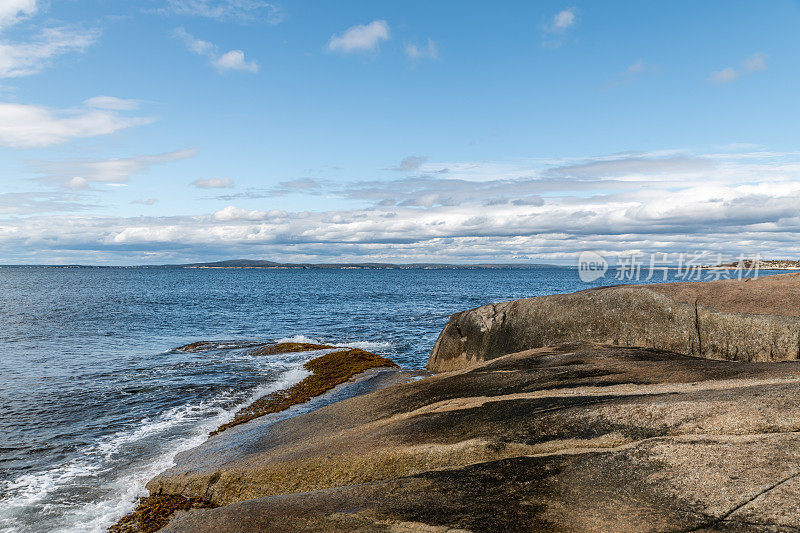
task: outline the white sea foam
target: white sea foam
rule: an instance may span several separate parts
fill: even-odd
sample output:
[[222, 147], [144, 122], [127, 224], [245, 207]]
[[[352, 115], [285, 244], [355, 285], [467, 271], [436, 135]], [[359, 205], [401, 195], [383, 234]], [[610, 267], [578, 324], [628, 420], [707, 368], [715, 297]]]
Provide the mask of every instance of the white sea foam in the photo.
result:
[[[174, 465], [176, 455], [200, 444], [207, 439], [210, 431], [231, 420], [236, 411], [269, 393], [292, 386], [310, 373], [302, 367], [301, 359], [279, 374], [277, 379], [255, 389], [233, 407], [225, 408], [236, 396], [231, 393], [222, 393], [207, 401], [173, 408], [156, 417], [144, 419], [136, 429], [122, 431], [84, 450], [80, 457], [41, 473], [24, 475], [5, 483], [0, 498], [0, 531], [8, 533], [22, 531], [18, 518], [24, 515], [36, 514], [51, 515], [40, 523], [41, 527], [29, 528], [28, 531], [102, 532], [122, 516], [135, 508], [137, 499], [147, 494], [145, 487], [147, 481], [160, 472]], [[69, 500], [59, 499], [56, 493], [74, 490], [76, 486], [86, 487], [87, 491], [97, 492], [98, 498], [91, 502], [76, 507], [70, 506]], [[125, 464], [125, 458], [132, 447], [157, 445], [161, 453], [139, 464]]]
[[[336, 343], [335, 346], [358, 348], [369, 351], [382, 351], [390, 349], [393, 345], [389, 342], [385, 341], [352, 341], [354, 342]], [[286, 337], [274, 340], [277, 343], [287, 343], [285, 342], [302, 343], [325, 344], [327, 342], [300, 334], [299, 334], [291, 337]]]

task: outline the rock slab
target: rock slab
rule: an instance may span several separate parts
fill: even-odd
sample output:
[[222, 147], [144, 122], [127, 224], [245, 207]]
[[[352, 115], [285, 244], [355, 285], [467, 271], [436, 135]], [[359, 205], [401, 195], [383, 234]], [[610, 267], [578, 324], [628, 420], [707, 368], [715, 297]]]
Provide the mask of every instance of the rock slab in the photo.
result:
[[164, 530], [173, 532], [413, 531], [793, 531], [800, 528], [800, 402], [800, 362], [735, 362], [694, 357], [661, 350], [589, 344], [530, 350], [502, 356], [466, 369], [389, 387], [266, 426], [256, 419], [216, 436], [201, 446], [178, 457], [177, 465], [149, 483], [150, 491], [208, 498], [222, 507], [177, 513]]

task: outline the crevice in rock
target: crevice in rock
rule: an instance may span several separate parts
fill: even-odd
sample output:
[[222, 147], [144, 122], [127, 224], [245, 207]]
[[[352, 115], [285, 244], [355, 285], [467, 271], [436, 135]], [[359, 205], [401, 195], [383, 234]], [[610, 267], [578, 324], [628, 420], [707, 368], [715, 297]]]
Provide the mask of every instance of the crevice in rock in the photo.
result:
[[696, 299], [694, 304], [695, 326], [696, 333], [697, 337], [698, 347], [698, 355], [702, 356], [703, 351], [702, 348], [702, 339], [700, 327], [699, 311], [698, 306], [699, 299]]
[[793, 479], [800, 476], [800, 472], [796, 472], [782, 479], [769, 486], [726, 512], [721, 516], [709, 522], [703, 523], [692, 529], [686, 530], [686, 533], [693, 532], [709, 528], [721, 523], [736, 512], [765, 494]]

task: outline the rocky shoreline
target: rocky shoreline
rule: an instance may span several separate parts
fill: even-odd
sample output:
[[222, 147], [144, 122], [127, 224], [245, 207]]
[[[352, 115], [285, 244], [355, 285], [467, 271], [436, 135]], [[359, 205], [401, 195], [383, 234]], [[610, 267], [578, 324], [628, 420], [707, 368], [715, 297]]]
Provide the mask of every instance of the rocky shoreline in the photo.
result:
[[[800, 529], [800, 404], [800, 274], [783, 274], [751, 280], [613, 287], [491, 305], [453, 315], [433, 349], [427, 366], [438, 374], [419, 380], [385, 378], [365, 392], [276, 423], [260, 417], [232, 427], [178, 457], [175, 465], [147, 484], [153, 497], [184, 498], [183, 509], [171, 516], [163, 531], [643, 531], [792, 531]], [[205, 509], [186, 507], [185, 501], [203, 502]]]

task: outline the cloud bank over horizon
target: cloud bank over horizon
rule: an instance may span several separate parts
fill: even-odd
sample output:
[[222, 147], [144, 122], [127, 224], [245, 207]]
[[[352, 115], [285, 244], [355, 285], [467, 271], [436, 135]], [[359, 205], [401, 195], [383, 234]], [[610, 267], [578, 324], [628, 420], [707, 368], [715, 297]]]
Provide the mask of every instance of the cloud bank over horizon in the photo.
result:
[[[245, 192], [223, 208], [195, 215], [126, 217], [81, 215], [90, 206], [86, 197], [71, 198], [54, 193], [28, 197], [0, 195], [0, 253], [7, 262], [91, 262], [114, 264], [158, 263], [246, 257], [283, 261], [488, 262], [568, 262], [587, 248], [605, 253], [689, 253], [700, 250], [732, 256], [740, 253], [800, 257], [800, 245], [792, 237], [800, 228], [800, 184], [793, 179], [800, 169], [800, 154], [759, 151], [727, 151], [692, 154], [675, 150], [552, 161], [472, 162], [440, 162], [418, 157], [405, 176], [393, 179], [341, 182], [289, 180], [277, 188]], [[278, 197], [320, 195], [348, 202], [352, 208], [293, 211], [275, 207]], [[192, 184], [209, 189], [235, 186], [231, 180], [207, 179]], [[149, 163], [185, 157], [183, 152], [155, 156]], [[144, 163], [126, 159], [121, 168]], [[125, 170], [119, 176], [130, 178]]]

